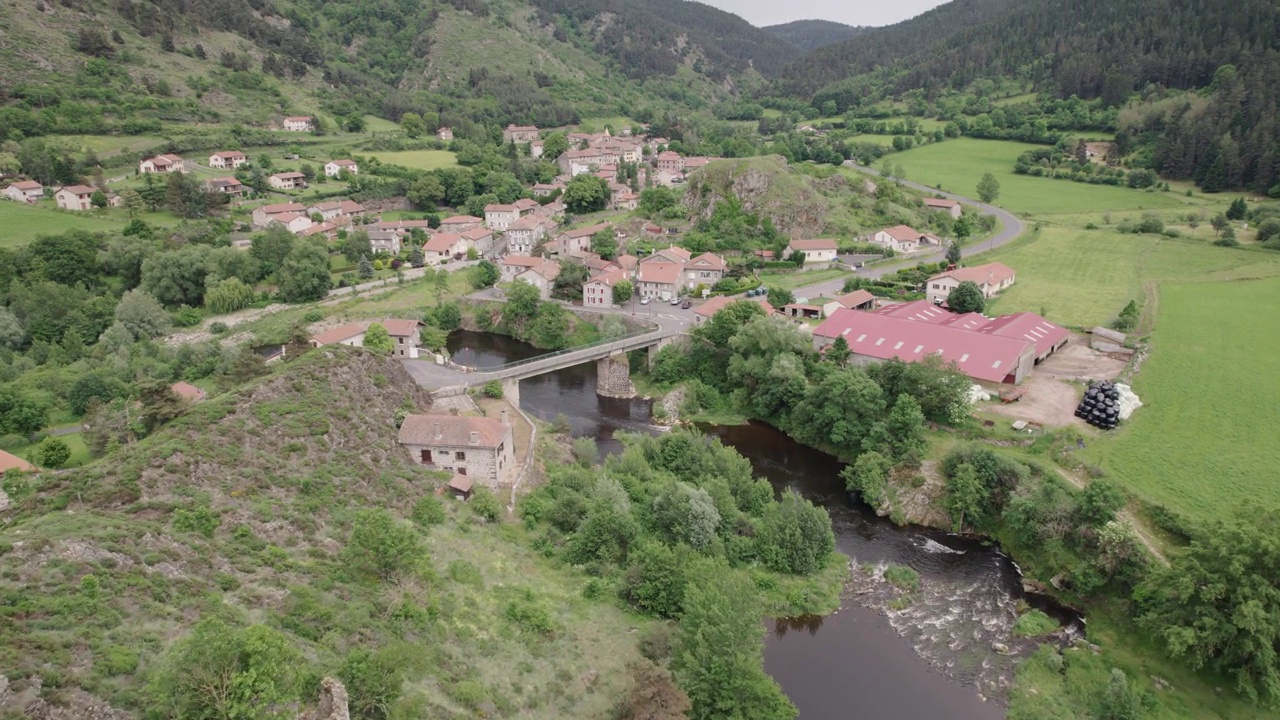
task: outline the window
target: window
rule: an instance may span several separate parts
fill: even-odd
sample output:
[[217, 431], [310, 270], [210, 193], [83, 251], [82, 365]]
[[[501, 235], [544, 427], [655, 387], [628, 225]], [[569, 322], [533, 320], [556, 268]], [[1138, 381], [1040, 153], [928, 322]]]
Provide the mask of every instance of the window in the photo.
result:
[[398, 337], [397, 340], [399, 344], [403, 344], [404, 342], [404, 338], [402, 337]]
[[466, 453], [463, 451], [457, 451], [454, 458], [458, 461], [466, 461]]

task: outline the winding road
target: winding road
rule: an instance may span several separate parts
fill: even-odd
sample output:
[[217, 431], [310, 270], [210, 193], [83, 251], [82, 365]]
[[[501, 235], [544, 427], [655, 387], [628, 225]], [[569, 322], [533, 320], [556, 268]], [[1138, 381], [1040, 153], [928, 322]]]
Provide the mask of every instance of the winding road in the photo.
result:
[[[1001, 246], [1020, 236], [1025, 229], [1025, 223], [1015, 215], [1002, 208], [973, 199], [907, 180], [895, 180], [901, 184], [915, 190], [941, 196], [978, 209], [981, 213], [995, 216], [1001, 222], [1001, 230], [994, 237], [962, 248], [962, 256], [969, 256]], [[936, 262], [945, 257], [945, 248], [940, 248], [935, 252], [913, 256], [900, 262], [887, 263], [858, 269], [856, 274], [863, 277], [876, 278], [922, 262]], [[795, 296], [809, 298], [821, 296], [832, 297], [841, 293], [845, 278], [838, 279], [800, 288], [794, 291]], [[846, 161], [845, 165], [861, 172], [880, 177], [880, 171]]]

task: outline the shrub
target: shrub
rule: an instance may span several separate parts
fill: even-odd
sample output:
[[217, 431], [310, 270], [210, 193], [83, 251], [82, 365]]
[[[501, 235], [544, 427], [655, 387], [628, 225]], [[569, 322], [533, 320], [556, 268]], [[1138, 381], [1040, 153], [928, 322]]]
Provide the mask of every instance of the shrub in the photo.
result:
[[219, 321], [215, 321], [209, 325], [209, 330], [211, 334], [218, 335], [222, 335], [229, 331], [229, 327], [226, 323]]
[[494, 399], [502, 399], [504, 396], [504, 392], [502, 382], [498, 380], [493, 380], [484, 384], [482, 392], [486, 397]]
[[205, 505], [192, 509], [178, 508], [174, 511], [173, 526], [176, 531], [183, 532], [195, 532], [211, 538], [221, 522], [221, 515]]
[[1039, 610], [1032, 610], [1019, 617], [1013, 627], [1013, 634], [1029, 637], [1036, 637], [1046, 635], [1059, 629], [1059, 624], [1047, 615]]
[[342, 553], [346, 561], [355, 569], [385, 579], [396, 573], [410, 568], [420, 561], [422, 552], [415, 532], [382, 509], [368, 509], [360, 512], [356, 517], [350, 538]]
[[545, 636], [550, 636], [554, 634], [554, 626], [549, 612], [543, 603], [539, 602], [532, 592], [526, 588], [517, 591], [517, 596], [507, 603], [504, 613], [507, 619], [521, 632], [534, 635]]
[[594, 438], [587, 436], [583, 436], [575, 439], [573, 446], [573, 453], [576, 460], [584, 467], [590, 467], [594, 465], [598, 462], [598, 450]]
[[443, 523], [446, 517], [444, 507], [440, 500], [433, 495], [425, 495], [415, 503], [411, 514], [412, 521], [422, 527], [426, 528]]
[[303, 316], [303, 321], [309, 323], [317, 322], [324, 319], [324, 313], [318, 309], [309, 309]]
[[202, 314], [198, 309], [183, 305], [172, 316], [173, 323], [177, 326], [182, 327], [192, 327], [200, 324], [203, 318]]
[[489, 489], [485, 487], [479, 487], [474, 490], [468, 504], [472, 511], [479, 517], [489, 522], [497, 522], [502, 514], [502, 507], [496, 495]]

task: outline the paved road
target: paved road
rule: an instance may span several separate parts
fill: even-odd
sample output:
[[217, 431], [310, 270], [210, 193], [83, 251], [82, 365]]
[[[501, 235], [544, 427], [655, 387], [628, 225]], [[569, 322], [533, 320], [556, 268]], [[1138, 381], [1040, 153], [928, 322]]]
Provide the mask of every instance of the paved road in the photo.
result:
[[[1018, 217], [1004, 209], [977, 200], [946, 192], [921, 184], [905, 180], [898, 180], [901, 184], [918, 191], [940, 195], [978, 209], [982, 214], [993, 215], [999, 219], [1002, 228], [994, 237], [962, 248], [962, 256], [968, 256], [1000, 246], [1020, 236], [1025, 228], [1024, 222]], [[910, 267], [920, 262], [935, 262], [945, 258], [945, 247], [931, 253], [913, 256], [901, 261], [860, 268], [855, 274], [869, 278], [877, 278], [905, 267]], [[821, 296], [831, 297], [841, 293], [845, 279], [842, 278], [797, 289], [793, 293], [798, 297], [811, 298]], [[880, 171], [846, 161], [847, 166], [864, 173], [879, 176]]]

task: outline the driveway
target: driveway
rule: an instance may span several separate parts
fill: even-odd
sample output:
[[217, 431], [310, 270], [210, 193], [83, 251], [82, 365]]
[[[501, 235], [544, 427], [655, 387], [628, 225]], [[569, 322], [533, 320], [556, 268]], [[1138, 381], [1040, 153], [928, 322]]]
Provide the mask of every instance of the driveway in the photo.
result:
[[[939, 190], [929, 186], [905, 180], [897, 180], [900, 184], [915, 190], [941, 196], [975, 208], [983, 214], [996, 216], [1002, 225], [1000, 232], [990, 239], [962, 247], [962, 256], [966, 257], [998, 247], [1011, 241], [1021, 235], [1025, 228], [1025, 223], [1018, 217], [1004, 209], [978, 200]], [[911, 267], [920, 262], [936, 262], [945, 258], [945, 248], [940, 248], [933, 252], [913, 256], [909, 259], [857, 269], [855, 275], [868, 278], [878, 278], [906, 267]], [[845, 279], [838, 279], [796, 289], [793, 293], [798, 297], [811, 298], [821, 296], [832, 297], [841, 293]], [[861, 172], [880, 177], [880, 172], [872, 168], [859, 165], [847, 161], [845, 165]]]

